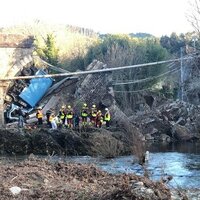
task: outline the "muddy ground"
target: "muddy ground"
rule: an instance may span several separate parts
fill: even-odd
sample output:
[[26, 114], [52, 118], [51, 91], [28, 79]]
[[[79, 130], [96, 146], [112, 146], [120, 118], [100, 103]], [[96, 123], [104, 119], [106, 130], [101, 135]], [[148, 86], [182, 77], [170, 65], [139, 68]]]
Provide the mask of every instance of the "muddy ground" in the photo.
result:
[[[150, 199], [171, 200], [171, 195], [169, 189], [161, 182], [153, 182], [146, 178], [137, 176], [133, 174], [129, 175], [124, 174], [118, 175], [112, 175], [97, 169], [94, 165], [74, 164], [59, 162], [54, 163], [47, 160], [41, 160], [32, 155], [27, 160], [12, 164], [0, 164], [0, 176], [1, 180], [0, 185], [0, 193], [1, 199], [18, 199], [22, 200], [31, 199], [55, 199], [59, 200], [88, 199], [109, 200], [113, 199], [117, 200], [126, 199], [146, 199], [146, 200]], [[15, 187], [21, 190], [18, 194], [14, 194], [11, 191]]]

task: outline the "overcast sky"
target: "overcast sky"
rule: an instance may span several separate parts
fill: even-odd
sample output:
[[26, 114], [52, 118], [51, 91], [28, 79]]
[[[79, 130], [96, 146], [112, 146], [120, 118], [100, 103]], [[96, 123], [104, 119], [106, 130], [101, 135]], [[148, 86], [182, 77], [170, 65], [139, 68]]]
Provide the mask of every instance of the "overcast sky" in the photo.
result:
[[12, 24], [27, 22], [27, 21], [37, 19], [54, 23], [75, 25], [92, 29], [95, 31], [102, 33], [130, 33], [143, 32], [150, 33], [156, 36], [167, 35], [171, 34], [172, 32], [181, 33], [181, 32], [185, 33], [193, 30], [186, 18], [186, 14], [190, 8], [189, 3], [195, 0], [4, 0], [1, 2], [0, 21], [0, 26], [4, 26]]

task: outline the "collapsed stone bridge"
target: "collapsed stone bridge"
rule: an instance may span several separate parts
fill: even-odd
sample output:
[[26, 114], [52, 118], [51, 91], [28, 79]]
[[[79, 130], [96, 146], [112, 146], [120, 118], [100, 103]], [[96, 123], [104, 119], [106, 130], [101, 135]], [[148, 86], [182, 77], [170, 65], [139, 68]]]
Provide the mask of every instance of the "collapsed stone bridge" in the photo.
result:
[[[14, 34], [0, 34], [0, 78], [12, 77], [18, 74], [24, 67], [28, 67], [32, 65], [33, 63], [33, 52], [34, 48], [33, 44], [34, 38], [31, 36], [26, 36]], [[4, 124], [4, 104], [6, 96], [7, 91], [11, 82], [9, 81], [1, 81], [0, 84], [0, 126], [1, 128]]]

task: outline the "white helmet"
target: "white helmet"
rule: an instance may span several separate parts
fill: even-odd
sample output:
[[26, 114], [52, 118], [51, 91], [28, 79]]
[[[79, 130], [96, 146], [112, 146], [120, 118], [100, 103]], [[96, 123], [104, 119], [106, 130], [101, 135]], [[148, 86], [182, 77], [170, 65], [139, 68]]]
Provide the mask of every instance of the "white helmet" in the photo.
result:
[[108, 111], [108, 108], [105, 108], [106, 111]]

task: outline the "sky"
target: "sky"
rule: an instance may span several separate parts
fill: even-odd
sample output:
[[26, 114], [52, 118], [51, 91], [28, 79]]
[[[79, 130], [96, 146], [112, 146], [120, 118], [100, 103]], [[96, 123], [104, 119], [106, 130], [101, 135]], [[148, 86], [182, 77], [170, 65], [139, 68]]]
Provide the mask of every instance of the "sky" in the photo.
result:
[[118, 34], [119, 33], [132, 33], [143, 32], [152, 34], [156, 36], [169, 35], [173, 32], [180, 33], [184, 33], [194, 30], [187, 20], [186, 15], [190, 7], [190, 3], [195, 0], [4, 0], [1, 2], [0, 23], [0, 27], [23, 23], [28, 23], [34, 20], [40, 20], [45, 22], [63, 24], [68, 24], [92, 29], [97, 32], [104, 33]]

